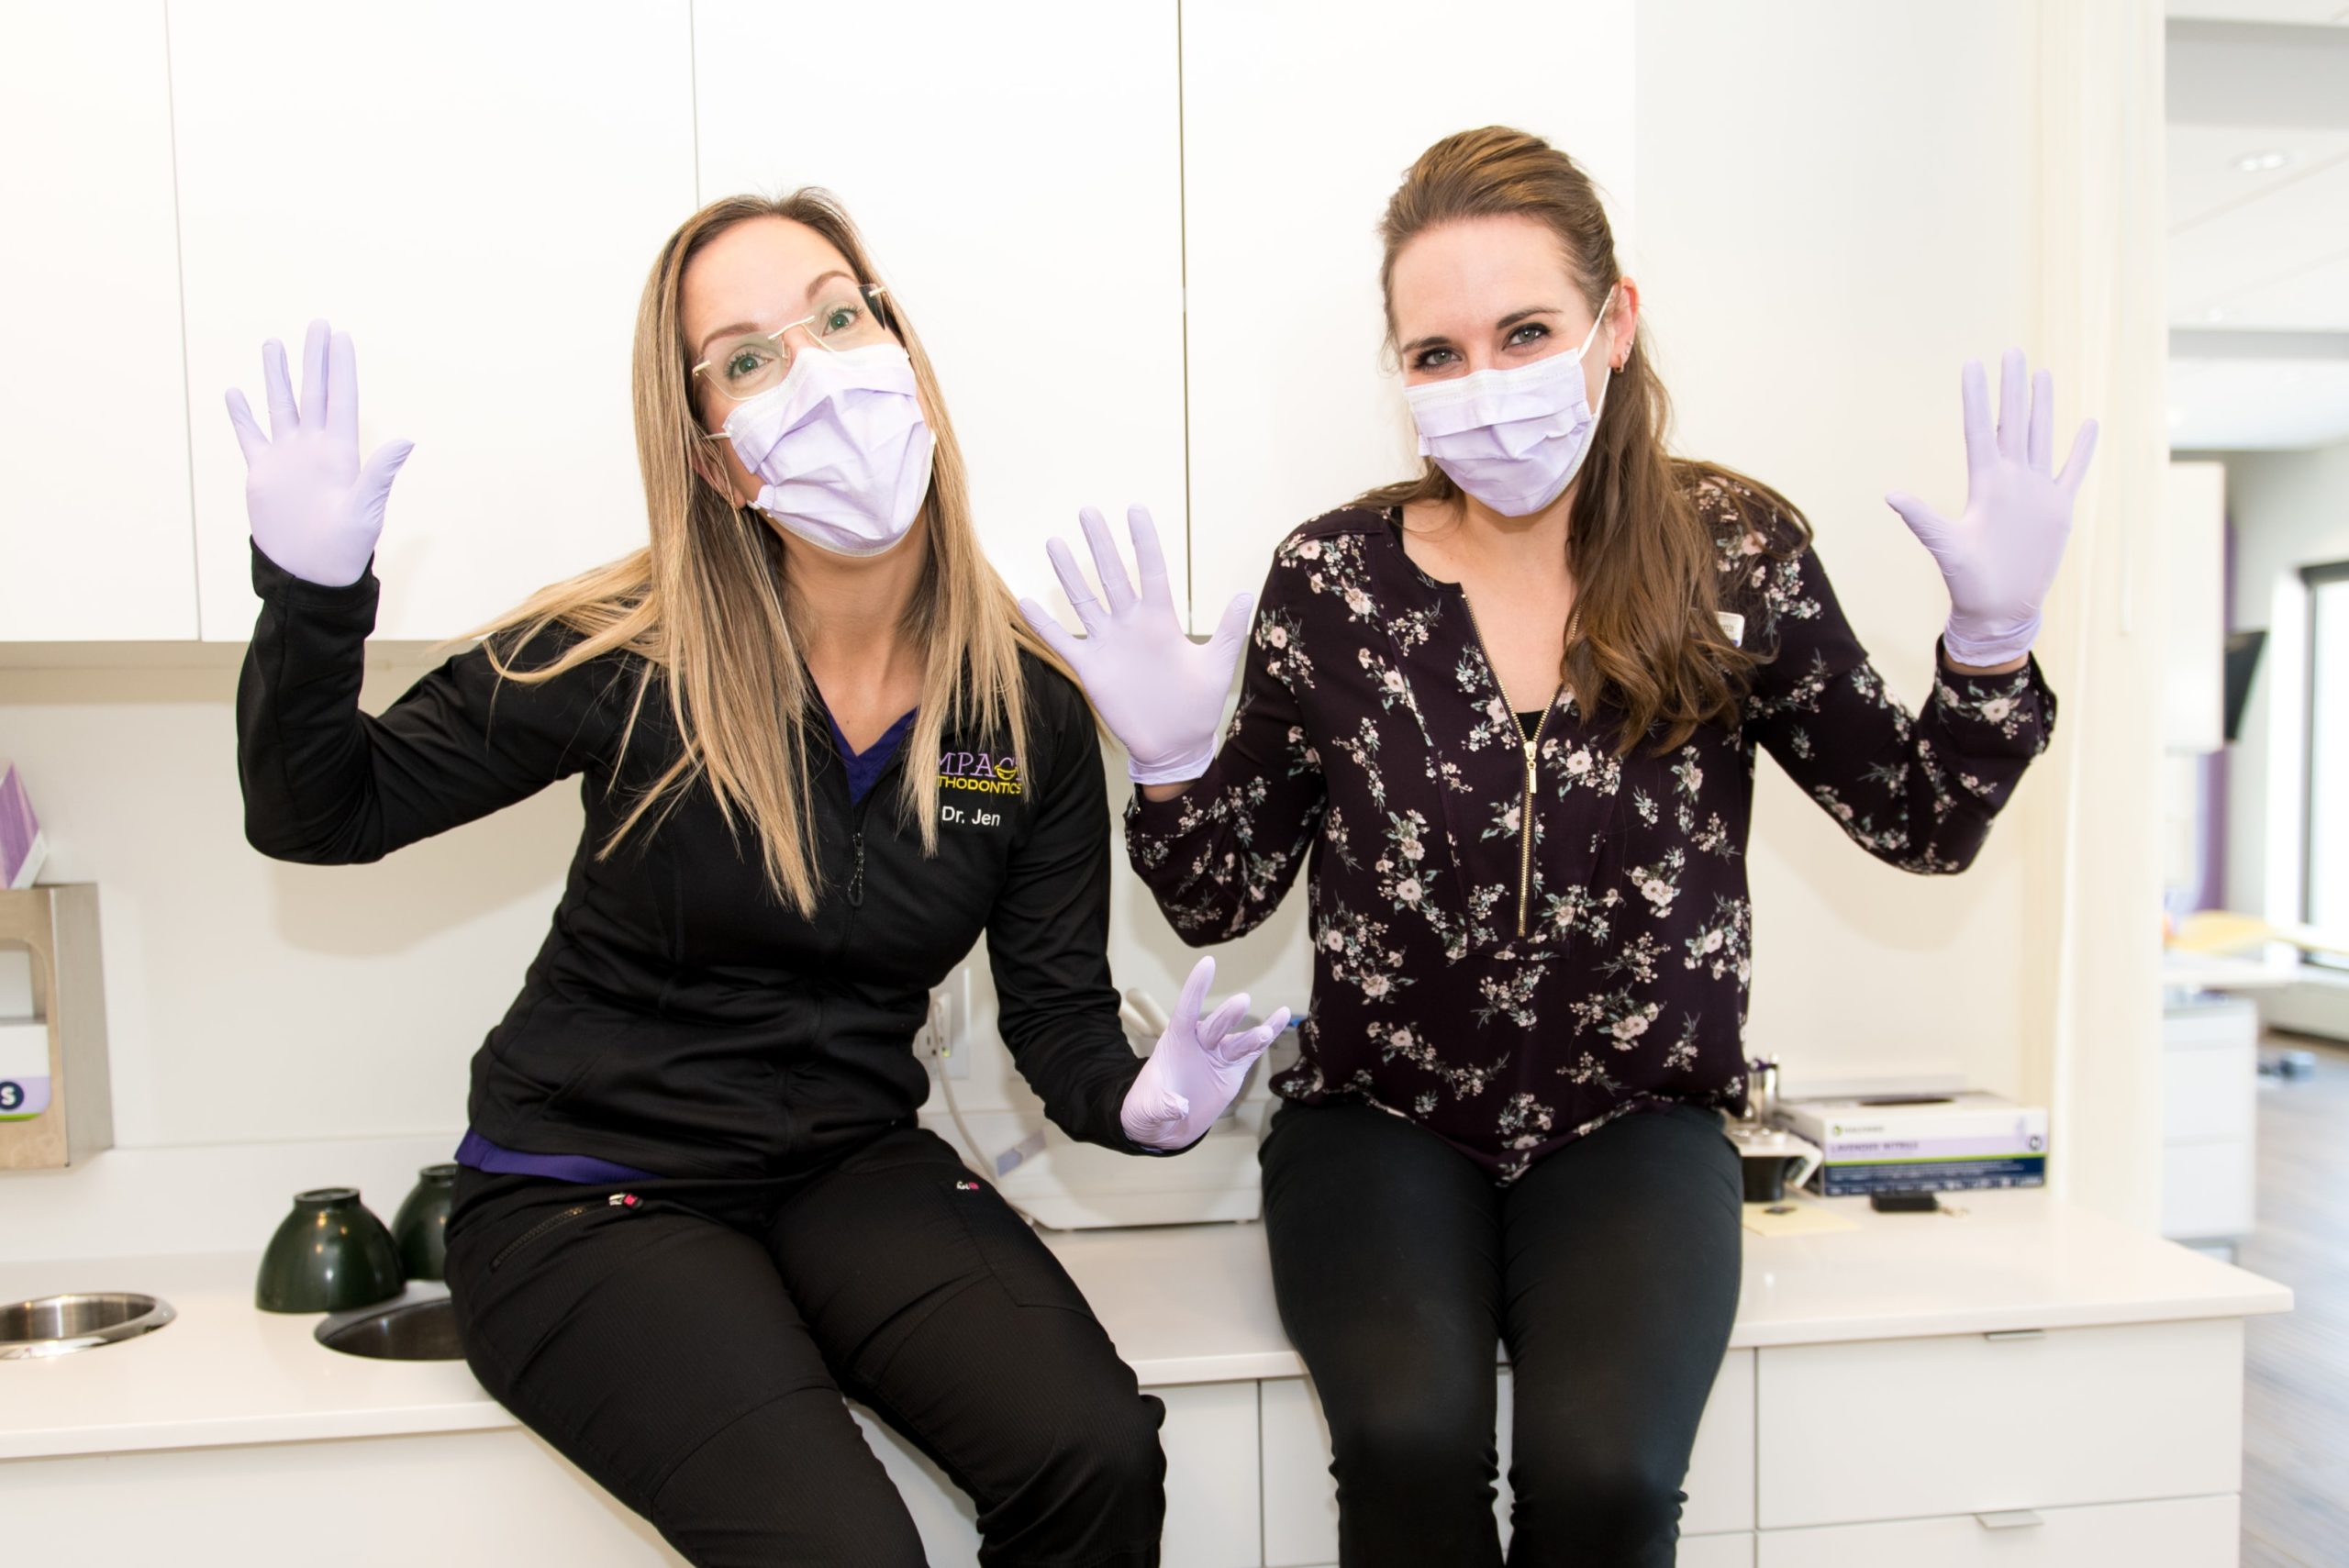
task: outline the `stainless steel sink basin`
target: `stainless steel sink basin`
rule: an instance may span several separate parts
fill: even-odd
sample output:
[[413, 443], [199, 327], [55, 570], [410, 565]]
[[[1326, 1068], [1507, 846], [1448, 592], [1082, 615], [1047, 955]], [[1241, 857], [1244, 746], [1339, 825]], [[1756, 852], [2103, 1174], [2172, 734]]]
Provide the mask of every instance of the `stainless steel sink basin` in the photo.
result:
[[173, 1320], [175, 1310], [166, 1302], [153, 1296], [128, 1292], [59, 1295], [0, 1305], [0, 1359], [32, 1359], [56, 1356], [119, 1342], [159, 1329]]
[[398, 1302], [356, 1313], [336, 1315], [321, 1322], [315, 1335], [319, 1342], [340, 1352], [370, 1358], [406, 1361], [462, 1360], [462, 1354], [449, 1299], [444, 1296]]

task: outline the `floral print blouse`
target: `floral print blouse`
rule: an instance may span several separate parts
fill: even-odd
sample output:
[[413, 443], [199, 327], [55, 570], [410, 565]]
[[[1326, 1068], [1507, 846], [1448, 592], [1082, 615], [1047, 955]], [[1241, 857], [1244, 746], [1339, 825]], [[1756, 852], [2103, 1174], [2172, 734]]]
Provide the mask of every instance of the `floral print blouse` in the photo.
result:
[[1859, 846], [1920, 874], [1963, 871], [2027, 765], [2046, 746], [2056, 707], [2034, 662], [2010, 675], [1966, 678], [1938, 663], [1932, 696], [1920, 717], [1889, 699], [1797, 526], [1743, 486], [1708, 476], [1692, 492], [1716, 539], [1723, 607], [1743, 615], [1742, 646], [1762, 656], [1737, 727], [1706, 726], [1669, 754], [1615, 755], [1609, 732], [1561, 693], [1529, 744], [1489, 666], [1462, 589], [1423, 573], [1403, 550], [1398, 513], [1344, 507], [1297, 528], [1278, 547], [1253, 626], [1239, 707], [1208, 773], [1175, 800], [1130, 802], [1126, 831], [1130, 860], [1186, 941], [1204, 946], [1241, 935], [1270, 915], [1301, 870], [1308, 870], [1315, 976], [1298, 1062], [1274, 1082], [1277, 1094], [1308, 1103], [1350, 1096], [1410, 1117], [1508, 1182], [1545, 1153], [1625, 1114], [1687, 1102], [1737, 1111], [1744, 1102], [1743, 1027], [1753, 945], [1744, 862], [1756, 748], [1765, 748]]

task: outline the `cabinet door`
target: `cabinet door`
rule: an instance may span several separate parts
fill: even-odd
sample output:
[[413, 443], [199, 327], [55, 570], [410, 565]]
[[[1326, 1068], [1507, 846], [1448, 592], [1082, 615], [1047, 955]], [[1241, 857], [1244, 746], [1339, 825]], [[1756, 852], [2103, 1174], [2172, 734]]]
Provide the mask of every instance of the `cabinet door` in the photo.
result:
[[13, 1460], [0, 1463], [0, 1511], [12, 1563], [171, 1563], [175, 1568], [244, 1568], [256, 1563], [333, 1563], [341, 1568], [509, 1568], [559, 1563], [563, 1568], [686, 1568], [653, 1529], [529, 1431], [511, 1429]]
[[1184, 172], [1195, 630], [1210, 630], [1231, 593], [1260, 588], [1275, 545], [1289, 528], [1374, 486], [1417, 472], [1417, 444], [1384, 343], [1376, 225], [1405, 169], [1435, 139], [1460, 129], [1503, 123], [1542, 134], [1585, 165], [1609, 197], [1620, 243], [1629, 241], [1633, 146], [1633, 8], [1628, 0], [1505, 0], [1477, 6], [1471, 20], [1433, 26], [1425, 5], [1364, 0], [1333, 13], [1300, 0], [1192, 0], [1183, 7]]
[[0, 22], [0, 203], [9, 235], [0, 250], [0, 639], [11, 640], [166, 639], [195, 636], [195, 610], [164, 14], [161, 0], [124, 5], [10, 6]]
[[974, 509], [987, 554], [1014, 588], [1063, 608], [1042, 546], [1056, 532], [1076, 542], [1076, 508], [1096, 504], [1119, 527], [1130, 501], [1150, 505], [1160, 526], [1179, 607], [1186, 591], [1181, 208], [1175, 7], [1171, 0], [1109, 6], [1070, 0], [905, 0], [880, 23], [751, 0], [703, 0], [694, 11], [701, 195], [822, 185], [841, 196], [860, 227], [874, 262], [931, 355], [970, 473]]
[[1761, 1568], [2236, 1568], [2241, 1540], [2237, 1497], [2225, 1495], [2044, 1510], [1760, 1532], [1758, 1559]]
[[2011, 1338], [1970, 1335], [1768, 1348], [1758, 1352], [1758, 1500], [1765, 1543], [1771, 1529], [2052, 1508], [2143, 1497], [2232, 1494], [2241, 1486], [2243, 1445], [2243, 1322], [2237, 1318], [2062, 1329]]
[[287, 342], [297, 366], [306, 321], [321, 315], [352, 333], [358, 352], [363, 441], [410, 437], [417, 449], [397, 482], [375, 568], [385, 584], [379, 636], [429, 639], [462, 631], [545, 584], [642, 545], [647, 534], [631, 427], [629, 362], [637, 297], [658, 245], [694, 206], [689, 14], [685, 0], [522, 0], [489, 6], [448, 0], [326, 6], [272, 1], [175, 8], [171, 31], [204, 637], [243, 639], [252, 623], [242, 461], [220, 405], [222, 388], [238, 384], [262, 410], [259, 344], [273, 335]]

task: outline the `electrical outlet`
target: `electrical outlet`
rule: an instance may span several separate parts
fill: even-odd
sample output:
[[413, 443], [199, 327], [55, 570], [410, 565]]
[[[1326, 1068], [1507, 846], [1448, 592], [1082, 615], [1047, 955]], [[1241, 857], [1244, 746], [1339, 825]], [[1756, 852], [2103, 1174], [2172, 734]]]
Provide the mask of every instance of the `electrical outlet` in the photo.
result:
[[914, 1052], [931, 1071], [957, 1080], [966, 1080], [970, 1074], [971, 1004], [970, 977], [968, 966], [958, 966], [930, 995], [928, 1018], [914, 1038]]

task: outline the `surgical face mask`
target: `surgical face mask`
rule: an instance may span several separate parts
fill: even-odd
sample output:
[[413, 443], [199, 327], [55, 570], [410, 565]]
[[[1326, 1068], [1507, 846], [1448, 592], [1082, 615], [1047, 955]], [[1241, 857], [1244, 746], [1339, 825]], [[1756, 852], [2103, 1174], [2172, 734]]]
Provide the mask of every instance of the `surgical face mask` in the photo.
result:
[[783, 382], [737, 405], [723, 430], [742, 464], [763, 483], [753, 505], [796, 538], [834, 553], [862, 558], [892, 549], [908, 531], [929, 489], [935, 442], [920, 411], [910, 360], [903, 348], [893, 342], [836, 351], [809, 348], [796, 355]]
[[1581, 348], [1508, 370], [1489, 369], [1453, 379], [1408, 387], [1405, 395], [1419, 435], [1419, 450], [1466, 493], [1504, 517], [1522, 517], [1540, 511], [1562, 495], [1588, 453], [1609, 382], [1603, 382], [1598, 408], [1588, 405], [1583, 363], [1611, 304], [1612, 288]]

